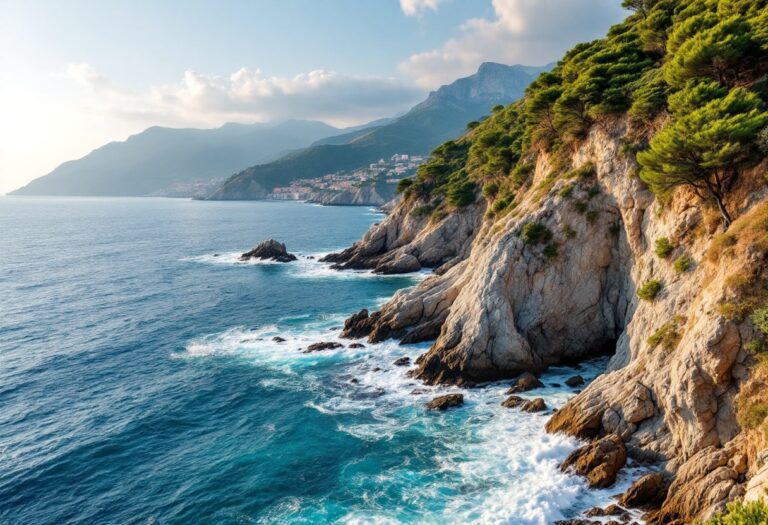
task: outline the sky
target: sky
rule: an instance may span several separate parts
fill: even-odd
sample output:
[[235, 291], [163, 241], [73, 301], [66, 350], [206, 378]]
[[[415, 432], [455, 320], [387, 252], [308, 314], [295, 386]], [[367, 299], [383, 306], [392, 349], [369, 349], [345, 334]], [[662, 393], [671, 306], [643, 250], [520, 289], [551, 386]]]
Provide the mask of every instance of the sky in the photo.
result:
[[575, 43], [600, 37], [626, 14], [616, 0], [97, 0], [0, 0], [0, 153], [0, 195], [49, 172], [63, 161], [79, 158], [109, 141], [122, 140], [153, 125], [208, 128], [228, 122], [268, 122], [293, 118], [321, 120], [340, 128], [402, 113], [439, 86], [475, 72], [484, 60], [510, 64], [541, 65], [557, 60]]

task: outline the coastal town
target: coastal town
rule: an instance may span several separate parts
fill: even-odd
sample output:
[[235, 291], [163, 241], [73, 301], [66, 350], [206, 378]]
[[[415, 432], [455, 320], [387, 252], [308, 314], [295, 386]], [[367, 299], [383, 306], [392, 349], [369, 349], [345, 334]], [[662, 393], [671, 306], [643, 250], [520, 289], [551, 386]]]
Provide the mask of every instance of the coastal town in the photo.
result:
[[405, 154], [394, 154], [388, 160], [382, 159], [365, 167], [350, 171], [339, 171], [311, 179], [301, 179], [293, 181], [287, 186], [276, 186], [269, 195], [267, 199], [278, 200], [308, 200], [320, 193], [351, 191], [366, 185], [380, 183], [396, 185], [400, 180], [414, 175], [418, 167], [425, 161], [425, 157], [421, 156]]

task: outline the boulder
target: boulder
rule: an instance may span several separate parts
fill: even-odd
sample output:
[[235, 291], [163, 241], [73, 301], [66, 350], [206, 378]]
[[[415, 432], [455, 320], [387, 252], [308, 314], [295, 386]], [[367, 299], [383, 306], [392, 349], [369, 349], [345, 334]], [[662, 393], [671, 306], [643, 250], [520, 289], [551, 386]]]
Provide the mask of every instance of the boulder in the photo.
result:
[[276, 336], [272, 338], [273, 343], [274, 342], [281, 343], [286, 341], [285, 339], [279, 336]]
[[537, 377], [530, 373], [526, 372], [519, 376], [511, 388], [505, 393], [512, 394], [528, 391], [545, 386], [539, 381]]
[[449, 408], [456, 407], [463, 405], [464, 399], [463, 394], [446, 394], [448, 395], [439, 396], [433, 399], [426, 404], [426, 409], [444, 411]]
[[348, 344], [348, 348], [355, 349], [365, 348], [365, 345], [361, 343], [353, 343], [349, 345]]
[[565, 382], [566, 385], [570, 387], [575, 387], [582, 386], [585, 382], [585, 381], [581, 375], [575, 375], [575, 376], [568, 378]]
[[410, 358], [408, 357], [402, 357], [395, 360], [393, 364], [396, 366], [406, 366], [410, 365]]
[[515, 408], [519, 406], [525, 402], [525, 401], [521, 396], [511, 395], [500, 404], [506, 408]]
[[336, 342], [320, 342], [309, 345], [306, 350], [303, 351], [303, 353], [309, 353], [321, 351], [330, 350], [336, 349], [345, 347], [341, 344]]
[[540, 412], [547, 408], [545, 403], [542, 398], [535, 398], [535, 399], [527, 401], [521, 405], [521, 410], [531, 413]]
[[605, 488], [611, 486], [616, 480], [617, 474], [627, 461], [627, 451], [622, 439], [613, 433], [576, 450], [569, 455], [560, 467], [562, 471], [571, 471], [586, 478], [592, 488]]
[[619, 500], [622, 505], [630, 507], [640, 507], [647, 504], [655, 502], [659, 502], [664, 499], [664, 490], [665, 481], [663, 475], [659, 473], [652, 473], [644, 476], [635, 481]]
[[285, 244], [279, 242], [273, 239], [269, 239], [261, 243], [253, 249], [239, 256], [241, 261], [247, 261], [252, 259], [269, 260], [285, 263], [294, 261], [298, 258], [292, 254], [288, 253]]

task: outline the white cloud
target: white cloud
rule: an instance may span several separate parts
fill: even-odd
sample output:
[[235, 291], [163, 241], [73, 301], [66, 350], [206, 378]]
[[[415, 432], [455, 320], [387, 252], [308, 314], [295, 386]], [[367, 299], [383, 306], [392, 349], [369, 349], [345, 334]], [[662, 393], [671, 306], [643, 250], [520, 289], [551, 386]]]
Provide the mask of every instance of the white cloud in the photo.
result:
[[428, 10], [436, 11], [441, 0], [400, 0], [400, 5], [404, 14], [408, 16], [421, 16]]
[[292, 118], [321, 120], [338, 125], [354, 124], [393, 114], [410, 106], [423, 97], [423, 91], [409, 83], [390, 78], [362, 77], [349, 76], [330, 71], [318, 70], [289, 77], [270, 77], [257, 70], [241, 69], [228, 76], [214, 76], [187, 70], [177, 84], [153, 87], [145, 93], [132, 92], [118, 87], [88, 64], [73, 64], [68, 67], [64, 76], [74, 80], [92, 94], [88, 101], [94, 112], [153, 125], [186, 126], [216, 126], [228, 121], [239, 122], [270, 121]]
[[493, 0], [494, 19], [477, 18], [469, 20], [462, 26], [460, 35], [445, 42], [440, 48], [412, 55], [400, 65], [401, 71], [414, 79], [420, 86], [431, 89], [459, 77], [473, 73], [483, 61], [493, 61], [509, 64], [541, 65], [559, 59], [564, 52], [576, 43], [590, 40], [603, 36], [610, 25], [619, 21], [626, 15], [617, 0]]

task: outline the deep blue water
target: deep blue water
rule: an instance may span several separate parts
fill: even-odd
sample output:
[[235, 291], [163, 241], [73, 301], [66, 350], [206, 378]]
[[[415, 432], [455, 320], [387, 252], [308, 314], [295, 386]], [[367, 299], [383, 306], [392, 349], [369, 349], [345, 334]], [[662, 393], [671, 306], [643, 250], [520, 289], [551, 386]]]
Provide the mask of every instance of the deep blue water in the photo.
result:
[[[607, 498], [610, 493], [588, 493], [582, 481], [558, 472], [556, 463], [578, 444], [571, 439], [543, 434], [545, 415], [527, 415], [499, 407], [506, 384], [466, 392], [467, 407], [442, 414], [427, 414], [422, 405], [434, 392], [412, 381], [391, 361], [406, 354], [414, 358], [427, 346], [401, 348], [392, 343], [306, 355], [299, 350], [311, 342], [336, 340], [343, 317], [364, 307], [371, 308], [422, 277], [379, 277], [364, 273], [336, 273], [309, 256], [349, 246], [380, 216], [365, 208], [328, 208], [295, 203], [216, 203], [161, 199], [0, 198], [0, 524], [376, 523], [548, 523]], [[271, 236], [284, 242], [301, 260], [288, 264], [237, 264], [235, 255]], [[549, 387], [539, 392], [555, 407], [573, 393]], [[555, 368], [549, 378], [558, 381], [573, 371]], [[271, 341], [276, 334], [288, 339], [284, 344]]]

